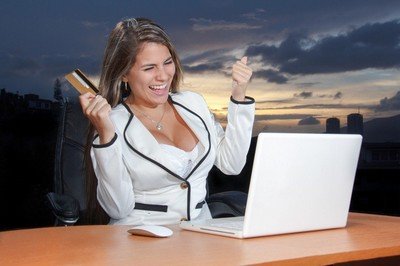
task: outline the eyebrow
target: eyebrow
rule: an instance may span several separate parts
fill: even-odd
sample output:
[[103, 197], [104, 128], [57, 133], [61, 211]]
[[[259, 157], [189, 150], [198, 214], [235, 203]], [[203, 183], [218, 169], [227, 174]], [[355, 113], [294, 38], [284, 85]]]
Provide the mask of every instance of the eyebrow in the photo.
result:
[[[139, 68], [143, 68], [152, 67], [156, 66], [156, 64], [146, 64], [144, 65], [143, 65]], [[165, 61], [164, 59], [164, 63], [172, 59], [172, 56], [168, 57]]]

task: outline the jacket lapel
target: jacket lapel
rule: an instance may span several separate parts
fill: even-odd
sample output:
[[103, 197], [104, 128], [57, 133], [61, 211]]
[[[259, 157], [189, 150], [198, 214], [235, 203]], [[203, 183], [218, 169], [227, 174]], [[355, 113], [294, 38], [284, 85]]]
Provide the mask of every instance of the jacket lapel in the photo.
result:
[[209, 143], [209, 132], [204, 122], [200, 117], [200, 116], [193, 111], [189, 109], [181, 103], [173, 101], [175, 107], [177, 111], [181, 117], [189, 127], [196, 136], [204, 148], [202, 151], [202, 154], [200, 154], [200, 157], [204, 156], [204, 155], [208, 149]]
[[[177, 178], [182, 179], [182, 178], [174, 172], [174, 165], [162, 149], [157, 141], [147, 128], [134, 115], [130, 110], [129, 107], [123, 104], [130, 114], [130, 118], [128, 121], [124, 131], [124, 138], [130, 149], [145, 159], [151, 161], [165, 170]], [[189, 109], [182, 103], [171, 98], [175, 108], [179, 114], [196, 136], [204, 148], [199, 156], [200, 163], [208, 153], [210, 148], [210, 133], [205, 123], [195, 111]]]

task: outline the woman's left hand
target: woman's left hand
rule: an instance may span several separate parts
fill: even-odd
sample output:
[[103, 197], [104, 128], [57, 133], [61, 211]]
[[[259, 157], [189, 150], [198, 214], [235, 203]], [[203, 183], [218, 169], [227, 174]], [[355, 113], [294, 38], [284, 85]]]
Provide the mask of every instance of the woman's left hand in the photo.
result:
[[241, 59], [241, 60], [236, 62], [233, 66], [232, 75], [233, 82], [232, 83], [232, 96], [234, 100], [239, 101], [243, 101], [245, 100], [246, 90], [247, 86], [252, 75], [252, 69], [248, 66], [247, 65], [247, 58], [246, 56]]

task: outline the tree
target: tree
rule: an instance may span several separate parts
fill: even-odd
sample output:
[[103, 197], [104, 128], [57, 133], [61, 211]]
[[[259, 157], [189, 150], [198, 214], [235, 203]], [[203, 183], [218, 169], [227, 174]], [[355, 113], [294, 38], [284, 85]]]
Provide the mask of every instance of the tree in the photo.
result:
[[55, 100], [61, 103], [63, 102], [63, 96], [61, 88], [61, 83], [59, 79], [58, 78], [55, 80], [54, 87], [54, 94], [53, 96]]

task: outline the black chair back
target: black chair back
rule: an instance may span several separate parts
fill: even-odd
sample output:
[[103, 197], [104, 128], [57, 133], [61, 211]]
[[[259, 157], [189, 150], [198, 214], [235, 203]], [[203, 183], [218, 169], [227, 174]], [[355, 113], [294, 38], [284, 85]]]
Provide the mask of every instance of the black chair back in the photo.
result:
[[[65, 103], [60, 107], [59, 124], [55, 153], [54, 177], [53, 181], [55, 193], [49, 193], [47, 196], [53, 212], [61, 223], [72, 224], [75, 219], [70, 216], [82, 216], [86, 209], [85, 175], [84, 160], [84, 152], [87, 132], [89, 123], [83, 114], [79, 103], [71, 101]], [[74, 213], [78, 211], [78, 214]]]

